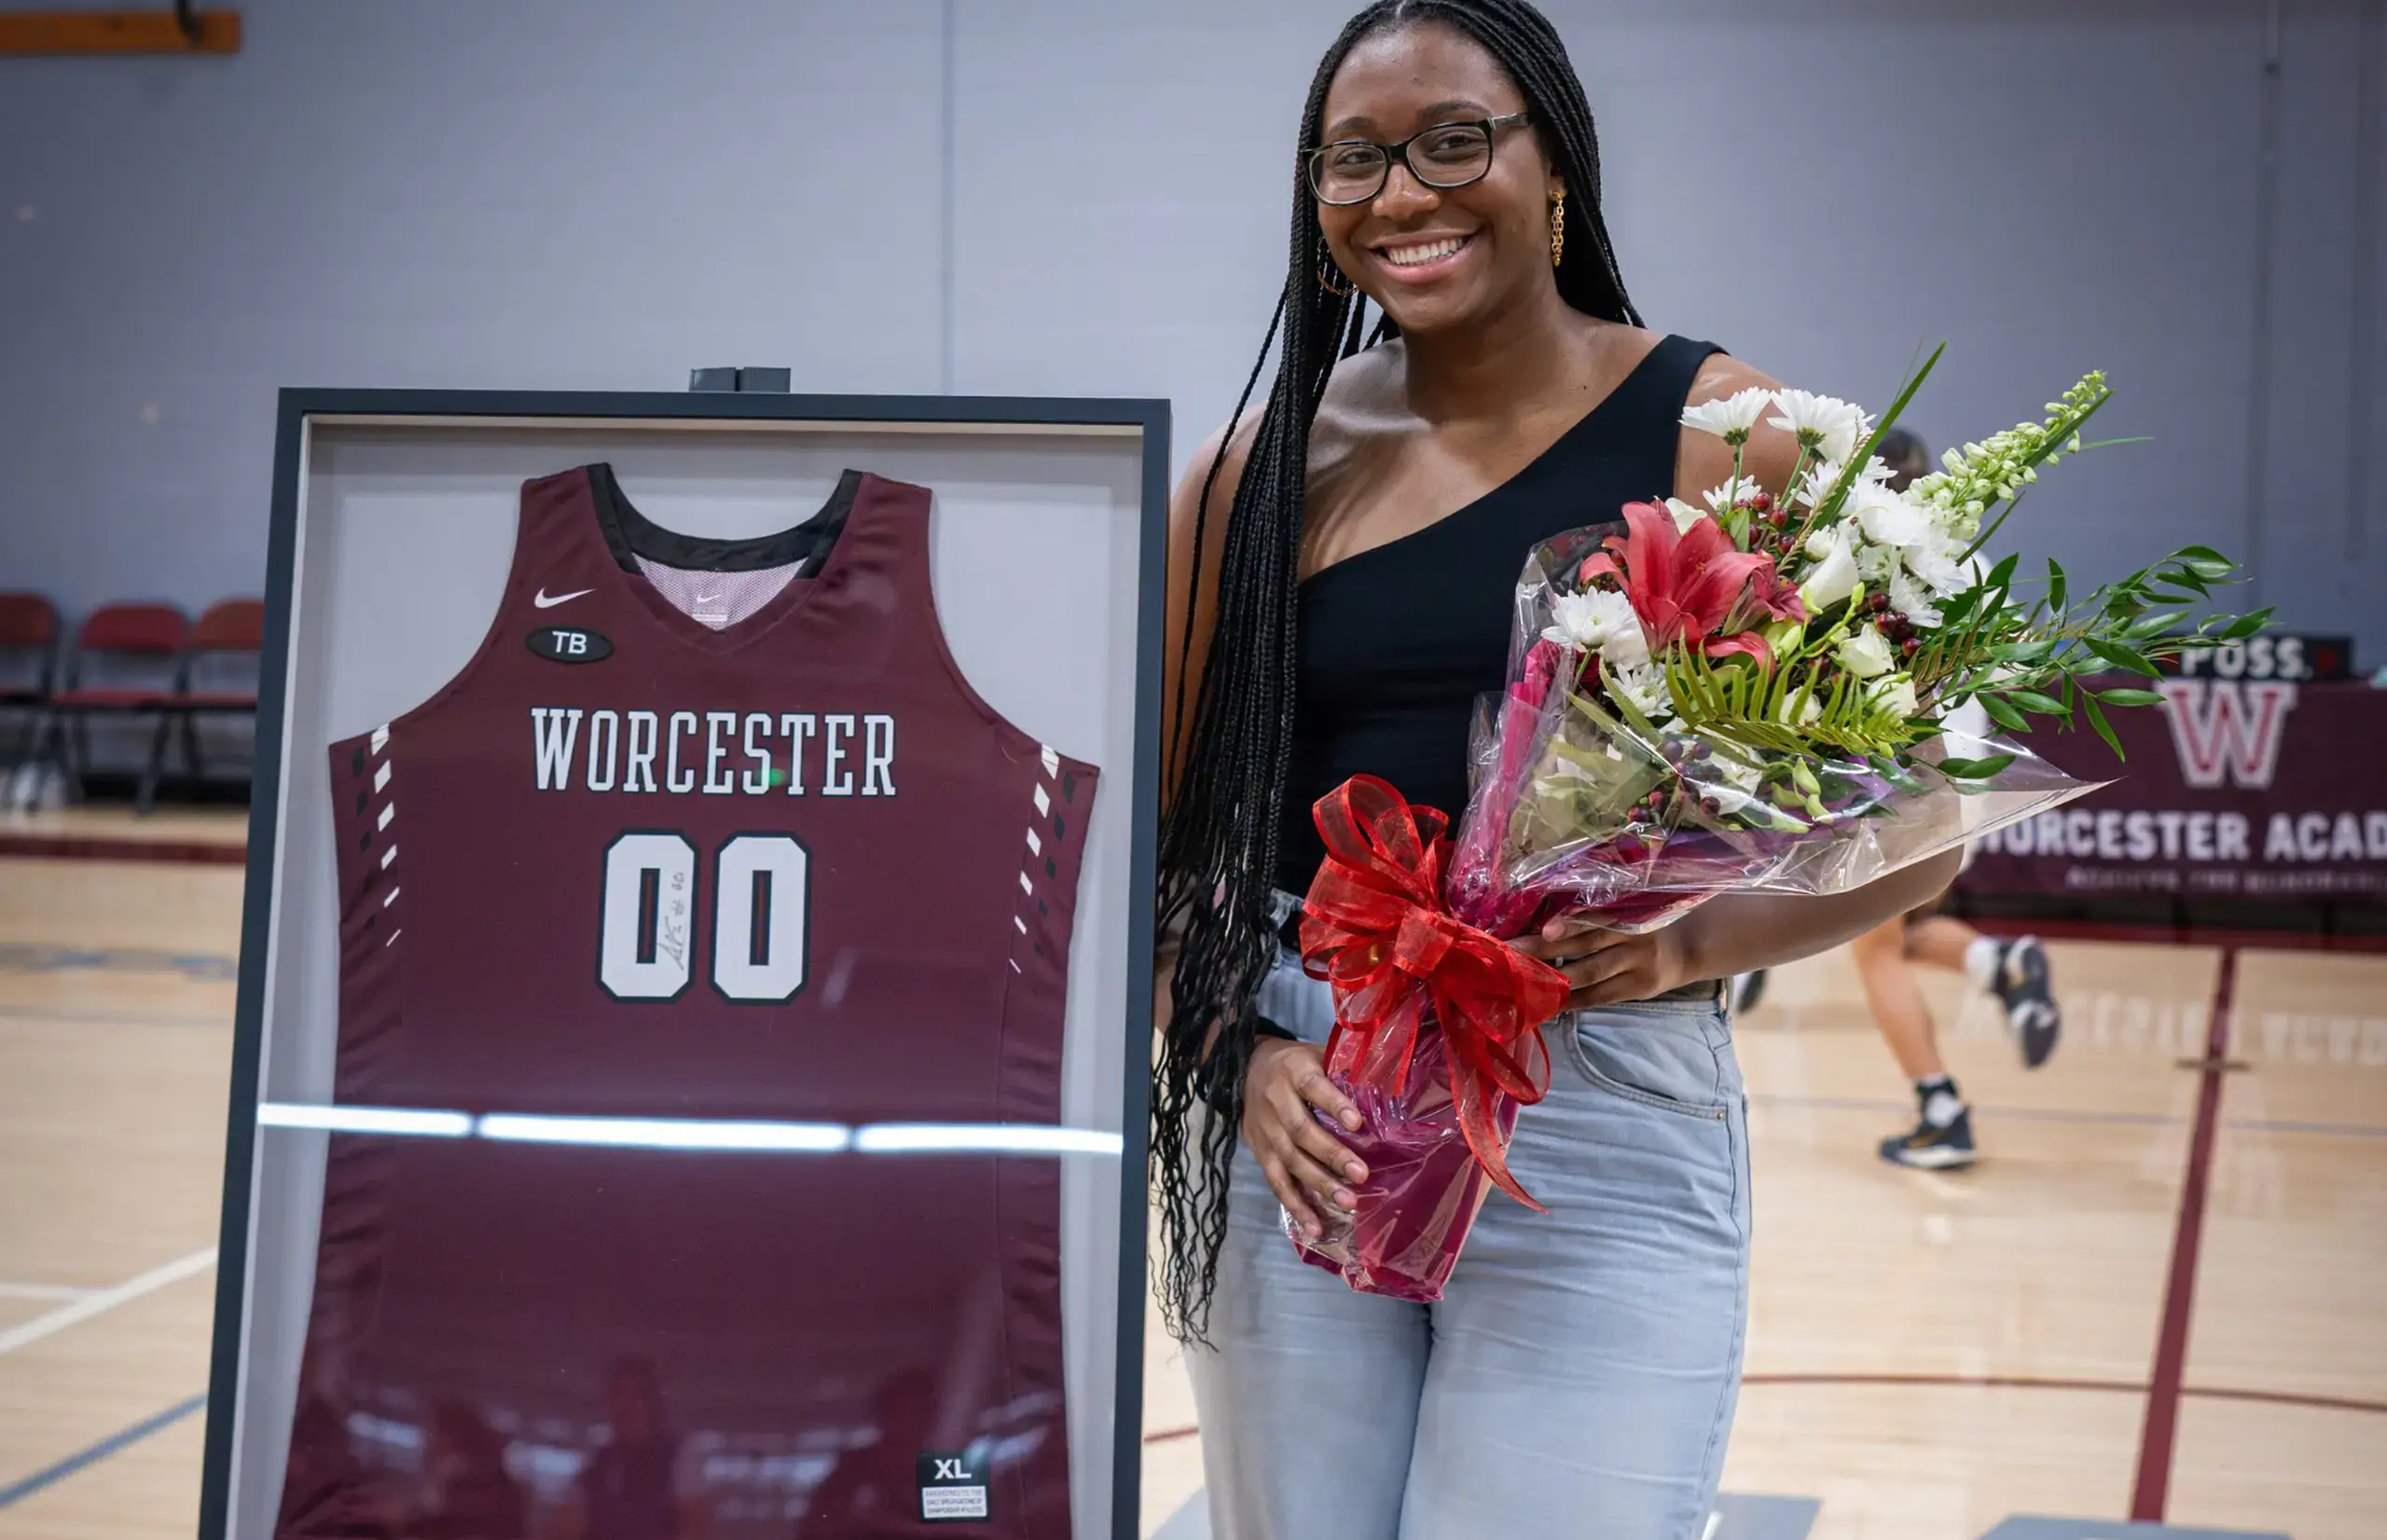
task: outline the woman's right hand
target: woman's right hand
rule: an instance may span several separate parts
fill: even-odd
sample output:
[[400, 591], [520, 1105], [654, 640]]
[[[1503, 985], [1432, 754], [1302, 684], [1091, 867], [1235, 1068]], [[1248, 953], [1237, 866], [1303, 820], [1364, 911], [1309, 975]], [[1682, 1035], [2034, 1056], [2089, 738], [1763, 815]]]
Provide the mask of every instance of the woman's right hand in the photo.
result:
[[1357, 1203], [1349, 1185], [1366, 1181], [1367, 1168], [1311, 1114], [1321, 1109], [1352, 1133], [1362, 1126], [1358, 1109], [1324, 1072], [1322, 1052], [1314, 1045], [1262, 1036], [1254, 1048], [1246, 1077], [1242, 1136], [1256, 1157], [1273, 1192], [1304, 1235], [1315, 1240], [1323, 1229], [1312, 1203], [1331, 1203], [1347, 1213]]

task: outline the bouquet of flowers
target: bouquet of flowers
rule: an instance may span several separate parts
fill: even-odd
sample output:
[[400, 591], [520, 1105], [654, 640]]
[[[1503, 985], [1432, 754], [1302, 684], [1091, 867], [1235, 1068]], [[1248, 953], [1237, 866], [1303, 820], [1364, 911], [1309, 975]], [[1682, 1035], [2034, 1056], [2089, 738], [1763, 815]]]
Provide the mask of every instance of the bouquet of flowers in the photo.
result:
[[[1992, 563], [1980, 554], [2044, 469], [2086, 447], [2080, 431], [2110, 396], [2103, 375], [2090, 373], [2035, 420], [1948, 453], [1942, 470], [1898, 490], [1873, 449], [1939, 360], [1933, 353], [1877, 423], [1850, 403], [1797, 391], [1749, 391], [1688, 410], [1682, 423], [1733, 446], [1733, 476], [1703, 499], [1627, 505], [1622, 521], [1568, 531], [1533, 549], [1520, 579], [1506, 693], [1478, 711], [1472, 794], [1454, 841], [1404, 839], [1392, 789], [1356, 782], [1318, 804], [1319, 820], [1350, 824], [1355, 791], [1367, 809], [1360, 843], [1333, 837], [1303, 922], [1304, 966], [1335, 984], [1339, 1013], [1328, 1069], [1359, 1099], [1373, 1145], [1463, 1141], [1471, 1158], [1449, 1183], [1362, 1192], [1356, 1217], [1303, 1249], [1361, 1289], [1436, 1298], [1489, 1182], [1531, 1204], [1502, 1160], [1516, 1107], [1538, 1099], [1547, 1079], [1537, 1030], [1566, 997], [1562, 977], [1521, 957], [1498, 1009], [1443, 985], [1454, 957], [1575, 914], [1622, 931], [1654, 928], [1724, 890], [1842, 893], [2091, 790], [2020, 745], [2034, 721], [2085, 722], [2120, 753], [2104, 710], [2159, 703], [2157, 693], [2096, 678], [2117, 672], [2156, 677], [2156, 660], [2250, 637], [2270, 614], [2189, 616], [2238, 571], [2220, 553], [2194, 545], [2082, 594], [2054, 560], [2027, 581], [2014, 554]], [[1761, 417], [1797, 437], [1799, 464], [1779, 501], [1743, 475], [1744, 446]]]

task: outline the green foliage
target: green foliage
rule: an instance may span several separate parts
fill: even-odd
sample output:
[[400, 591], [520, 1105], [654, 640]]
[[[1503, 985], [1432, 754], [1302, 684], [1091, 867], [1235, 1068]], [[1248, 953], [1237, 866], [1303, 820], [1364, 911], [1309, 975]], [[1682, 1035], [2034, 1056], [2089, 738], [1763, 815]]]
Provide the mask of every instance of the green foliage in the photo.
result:
[[1945, 708], [1976, 698], [1994, 722], [2012, 732], [2028, 731], [2032, 717], [2071, 725], [2076, 709], [2118, 756], [2122, 752], [2103, 708], [2159, 704], [2160, 695], [2145, 688], [2075, 689], [2079, 677], [2118, 670], [2150, 679], [2161, 677], [2160, 661], [2244, 639], [2270, 621], [2270, 609], [2244, 614], [2212, 613], [2191, 622], [2190, 610], [2209, 602], [2215, 587], [2239, 580], [2239, 567], [2205, 546], [2189, 546], [2076, 599], [2054, 562], [2041, 594], [2027, 605], [2014, 595], [2015, 557], [2001, 560], [1976, 585], [1952, 598], [1912, 665], [1918, 692]]
[[1944, 776], [1955, 780], [1987, 780], [2005, 769], [2018, 757], [2008, 752], [1978, 758], [1950, 758], [1940, 761], [1938, 767]]
[[1712, 731], [1731, 741], [1758, 749], [1801, 754], [1822, 745], [1861, 758], [1894, 756], [1915, 743], [1919, 729], [1842, 669], [1820, 688], [1813, 667], [1766, 667], [1746, 656], [1735, 656], [1719, 665], [1695, 651], [1677, 646], [1662, 656], [1661, 663], [1677, 714], [1691, 729]]

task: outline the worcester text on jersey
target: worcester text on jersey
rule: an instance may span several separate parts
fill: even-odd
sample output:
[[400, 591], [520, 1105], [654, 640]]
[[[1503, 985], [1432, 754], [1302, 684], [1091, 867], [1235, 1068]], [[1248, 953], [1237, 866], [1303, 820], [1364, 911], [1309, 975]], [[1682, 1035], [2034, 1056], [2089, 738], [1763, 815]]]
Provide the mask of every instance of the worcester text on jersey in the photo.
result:
[[763, 795], [782, 790], [787, 795], [894, 797], [897, 720], [889, 713], [653, 710], [531, 707], [533, 760], [538, 791], [720, 795]]

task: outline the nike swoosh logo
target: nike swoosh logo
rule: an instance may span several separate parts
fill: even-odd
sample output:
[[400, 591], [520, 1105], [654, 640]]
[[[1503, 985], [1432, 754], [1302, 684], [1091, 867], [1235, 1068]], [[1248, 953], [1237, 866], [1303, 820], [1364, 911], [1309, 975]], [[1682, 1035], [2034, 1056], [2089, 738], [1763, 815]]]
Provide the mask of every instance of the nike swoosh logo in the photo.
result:
[[698, 604], [705, 604], [717, 601], [724, 596], [719, 594], [709, 596], [697, 596], [694, 601]]
[[588, 594], [594, 590], [587, 588], [552, 597], [545, 594], [543, 585], [534, 597], [534, 605], [540, 609], [550, 608]]

